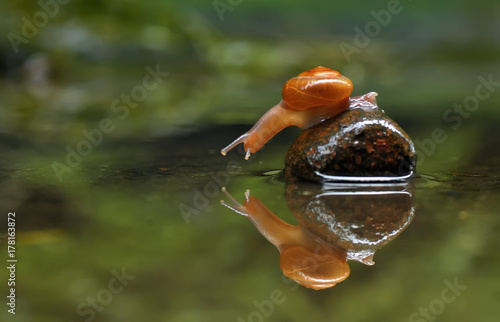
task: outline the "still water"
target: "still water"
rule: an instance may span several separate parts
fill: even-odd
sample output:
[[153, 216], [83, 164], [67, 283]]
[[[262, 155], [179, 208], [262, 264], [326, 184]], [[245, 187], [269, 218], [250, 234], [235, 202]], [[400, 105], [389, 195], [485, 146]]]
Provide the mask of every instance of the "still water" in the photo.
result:
[[[371, 188], [299, 185], [285, 181], [279, 174], [285, 153], [297, 133], [293, 128], [283, 132], [247, 162], [241, 150], [223, 157], [217, 152], [226, 142], [249, 126], [227, 126], [207, 127], [179, 135], [147, 140], [107, 140], [59, 181], [51, 165], [54, 160], [64, 162], [67, 153], [58, 146], [46, 146], [43, 153], [19, 141], [20, 149], [8, 145], [12, 138], [1, 139], [4, 152], [1, 164], [1, 212], [16, 212], [16, 253], [17, 257], [16, 318], [23, 321], [138, 321], [427, 321], [493, 321], [499, 310], [500, 295], [498, 219], [500, 140], [490, 134], [496, 125], [486, 126], [466, 128], [475, 134], [474, 146], [462, 152], [457, 149], [427, 156], [416, 176], [403, 186]], [[230, 200], [221, 190], [222, 185], [241, 204], [247, 189], [275, 216], [290, 226], [311, 225], [306, 219], [318, 209], [336, 214], [336, 235], [329, 237], [348, 267], [336, 260], [350, 275], [331, 288], [316, 291], [302, 286], [287, 278], [280, 267], [280, 253], [256, 228], [249, 219], [220, 205], [221, 199]], [[7, 258], [6, 235], [2, 235], [2, 258]], [[451, 132], [447, 143], [465, 142]], [[0, 277], [6, 282], [9, 275], [2, 269]], [[2, 321], [12, 318], [2, 309]], [[314, 224], [320, 230], [327, 226], [319, 221]], [[411, 136], [413, 127], [405, 124]], [[2, 232], [7, 230], [3, 221]]]

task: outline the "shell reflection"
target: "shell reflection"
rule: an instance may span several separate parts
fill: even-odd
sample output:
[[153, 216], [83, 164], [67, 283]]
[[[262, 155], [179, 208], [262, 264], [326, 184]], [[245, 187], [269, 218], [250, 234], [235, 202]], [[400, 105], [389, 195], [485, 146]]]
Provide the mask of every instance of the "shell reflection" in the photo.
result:
[[227, 207], [238, 213], [248, 217], [265, 238], [277, 247], [280, 252], [280, 267], [285, 275], [303, 286], [318, 290], [332, 287], [349, 276], [350, 270], [347, 261], [354, 260], [367, 265], [373, 265], [374, 252], [397, 237], [413, 220], [415, 199], [411, 183], [366, 185], [358, 184], [319, 184], [291, 181], [286, 184], [286, 199], [289, 208], [300, 224], [295, 226], [285, 222], [275, 215], [259, 200], [246, 192], [244, 203], [240, 204], [224, 189], [232, 204], [221, 202]]

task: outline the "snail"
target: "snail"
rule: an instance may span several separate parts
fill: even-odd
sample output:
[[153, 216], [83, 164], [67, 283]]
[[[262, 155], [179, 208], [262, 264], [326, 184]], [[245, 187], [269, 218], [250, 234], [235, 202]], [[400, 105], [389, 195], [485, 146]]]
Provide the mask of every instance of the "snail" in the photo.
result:
[[349, 98], [353, 89], [353, 85], [350, 79], [342, 75], [337, 71], [320, 66], [302, 73], [286, 82], [282, 90], [282, 100], [263, 115], [252, 128], [220, 151], [224, 155], [242, 142], [246, 153], [245, 159], [249, 160], [250, 154], [256, 152], [277, 133], [288, 126], [297, 126], [303, 129], [307, 129], [339, 114], [349, 109], [350, 103]]

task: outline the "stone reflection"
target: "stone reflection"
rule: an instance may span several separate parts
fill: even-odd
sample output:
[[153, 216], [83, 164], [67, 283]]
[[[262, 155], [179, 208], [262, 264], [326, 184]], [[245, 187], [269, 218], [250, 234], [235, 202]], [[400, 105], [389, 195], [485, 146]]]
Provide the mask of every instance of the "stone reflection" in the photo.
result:
[[346, 261], [353, 260], [368, 265], [374, 265], [373, 257], [376, 251], [391, 241], [403, 231], [414, 218], [414, 201], [413, 186], [409, 182], [394, 184], [322, 184], [291, 181], [286, 184], [286, 200], [289, 208], [300, 224], [295, 226], [287, 223], [276, 216], [260, 201], [246, 192], [244, 203], [240, 204], [223, 188], [231, 203], [220, 202], [225, 206], [240, 214], [248, 217], [264, 237], [277, 247], [280, 253], [280, 267], [285, 275], [303, 286], [318, 290], [332, 287], [349, 276], [350, 268]]

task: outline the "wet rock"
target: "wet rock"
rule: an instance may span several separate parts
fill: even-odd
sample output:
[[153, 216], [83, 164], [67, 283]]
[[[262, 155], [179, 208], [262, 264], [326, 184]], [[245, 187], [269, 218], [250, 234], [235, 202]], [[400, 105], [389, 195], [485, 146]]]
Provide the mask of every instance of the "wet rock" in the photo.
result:
[[313, 181], [337, 181], [341, 177], [341, 181], [351, 178], [355, 181], [363, 181], [358, 178], [376, 179], [381, 177], [398, 179], [405, 178], [413, 173], [416, 163], [416, 157], [414, 145], [410, 138], [398, 124], [385, 115], [384, 111], [377, 106], [375, 99], [376, 93], [369, 93], [362, 96], [350, 99], [350, 109], [336, 116], [302, 132], [288, 151], [285, 162], [285, 177], [293, 177]]

